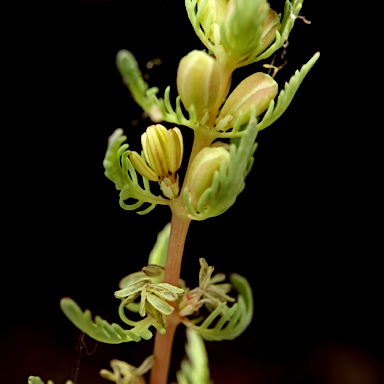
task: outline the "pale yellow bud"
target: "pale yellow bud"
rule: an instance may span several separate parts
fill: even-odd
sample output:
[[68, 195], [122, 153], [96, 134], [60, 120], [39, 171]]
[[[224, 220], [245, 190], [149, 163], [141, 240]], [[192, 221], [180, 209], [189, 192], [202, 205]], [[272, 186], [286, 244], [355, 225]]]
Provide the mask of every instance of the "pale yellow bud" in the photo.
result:
[[271, 101], [276, 97], [278, 90], [278, 84], [272, 77], [264, 73], [258, 72], [244, 79], [234, 90], [229, 96], [224, 104], [216, 121], [216, 129], [220, 131], [225, 131], [233, 127], [241, 111], [242, 114], [240, 125], [244, 124], [248, 122], [250, 117], [251, 108], [255, 107], [257, 116], [263, 113], [268, 107]]
[[273, 10], [270, 8], [263, 24], [263, 31], [261, 39], [261, 42], [258, 51], [258, 53], [262, 53], [275, 39], [276, 31], [280, 29], [281, 26], [279, 17], [277, 13]]
[[180, 61], [177, 73], [177, 87], [180, 98], [189, 113], [193, 105], [199, 121], [204, 115], [207, 119], [210, 110], [215, 104], [219, 94], [220, 82], [220, 72], [218, 64], [214, 57], [202, 51], [194, 50], [184, 57]]
[[226, 8], [229, 0], [197, 0], [196, 7], [197, 5], [197, 10], [200, 14], [199, 21], [206, 37], [215, 45], [220, 45], [220, 24], [223, 19], [225, 15]]
[[138, 172], [149, 180], [154, 181], [158, 181], [165, 196], [169, 198], [173, 198], [177, 196], [179, 192], [179, 187], [178, 178], [175, 172], [180, 168], [183, 154], [183, 139], [180, 130], [176, 127], [168, 130], [160, 124], [149, 126], [146, 131], [141, 137], [141, 141], [145, 158], [145, 161], [137, 152], [131, 151], [129, 155], [131, 161], [133, 165]]
[[199, 201], [203, 194], [212, 184], [215, 173], [220, 170], [222, 163], [226, 162], [229, 167], [230, 156], [229, 152], [222, 146], [216, 147], [207, 147], [202, 149], [196, 156], [192, 162], [188, 175], [186, 183], [186, 187], [188, 188], [189, 196], [192, 207], [197, 211]]
[[274, 41], [276, 31], [280, 29], [279, 15], [270, 8], [267, 0], [230, 0], [226, 8], [226, 12], [225, 17], [220, 24], [220, 36], [224, 49], [229, 57], [238, 63], [242, 63], [251, 58], [255, 58], [267, 48]]
[[147, 164], [144, 160], [138, 153], [134, 151], [130, 151], [129, 156], [131, 162], [136, 170], [143, 176], [149, 180], [154, 181], [158, 181], [158, 176]]
[[221, 37], [221, 41], [225, 51], [229, 57], [237, 62], [243, 61], [252, 54], [260, 43], [260, 25], [263, 24], [269, 8], [269, 3], [265, 0], [230, 0], [226, 9], [226, 15], [220, 25]]

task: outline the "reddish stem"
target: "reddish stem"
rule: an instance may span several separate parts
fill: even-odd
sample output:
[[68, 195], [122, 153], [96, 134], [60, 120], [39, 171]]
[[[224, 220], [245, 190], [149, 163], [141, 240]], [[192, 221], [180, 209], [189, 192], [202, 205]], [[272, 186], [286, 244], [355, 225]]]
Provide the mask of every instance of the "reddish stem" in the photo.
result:
[[[190, 222], [191, 221], [183, 211], [184, 208], [177, 199], [172, 207], [172, 212], [171, 231], [168, 246], [167, 257], [164, 274], [164, 282], [177, 286], [179, 280], [183, 250]], [[167, 384], [173, 341], [176, 329], [180, 322], [180, 318], [176, 310], [173, 314], [167, 317], [168, 325], [166, 329], [166, 333], [163, 335], [156, 331], [154, 349], [153, 353], [155, 357], [155, 362], [152, 368], [150, 378], [150, 384]]]
[[164, 275], [164, 282], [173, 285], [178, 286], [182, 259], [187, 234], [191, 220], [188, 217], [184, 207], [184, 203], [178, 197], [172, 206], [172, 212], [171, 229], [168, 246]]
[[166, 333], [162, 335], [158, 332], [156, 332], [154, 347], [153, 353], [155, 357], [155, 362], [151, 370], [150, 379], [150, 384], [166, 384], [168, 377], [173, 341], [176, 329], [180, 321], [178, 314], [175, 313], [167, 317], [168, 325], [166, 329]]
[[[170, 238], [168, 243], [167, 256], [164, 273], [164, 282], [176, 286], [178, 286], [185, 242], [191, 219], [188, 218], [183, 199], [184, 184], [178, 198], [173, 201], [171, 205], [172, 214]], [[173, 314], [167, 318], [168, 322], [165, 335], [156, 332], [153, 355], [155, 356], [155, 363], [151, 370], [150, 379], [150, 384], [167, 384], [173, 341], [176, 329], [180, 322], [180, 318], [176, 309]], [[203, 128], [196, 130], [191, 154], [185, 178], [187, 180], [189, 168], [194, 158], [199, 152], [203, 148], [210, 145], [217, 136], [217, 131]], [[215, 107], [209, 124], [213, 126], [217, 112], [225, 97], [233, 68], [223, 66], [226, 69], [221, 72], [222, 79], [222, 83], [218, 100]]]

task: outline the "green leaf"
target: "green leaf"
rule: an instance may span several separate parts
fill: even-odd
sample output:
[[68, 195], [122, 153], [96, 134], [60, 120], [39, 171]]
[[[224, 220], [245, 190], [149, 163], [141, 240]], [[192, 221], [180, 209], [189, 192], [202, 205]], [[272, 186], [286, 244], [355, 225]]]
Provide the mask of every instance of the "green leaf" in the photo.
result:
[[144, 81], [143, 77], [136, 60], [133, 54], [130, 51], [122, 50], [118, 52], [116, 59], [116, 64], [119, 71], [137, 104], [147, 113], [153, 122], [158, 123], [162, 121], [183, 125], [193, 128], [196, 123], [184, 117], [180, 104], [180, 98], [177, 96], [176, 103], [176, 110], [173, 109], [171, 105], [169, 96], [170, 92], [170, 87], [167, 87], [164, 94], [164, 99], [156, 97], [156, 95], [159, 91], [157, 87], [149, 88], [148, 84]]
[[164, 95], [164, 99], [158, 99], [158, 107], [162, 111], [163, 115], [163, 120], [167, 121], [167, 122], [186, 126], [190, 128], [194, 129], [198, 126], [198, 122], [196, 114], [194, 110], [189, 112], [189, 120], [184, 115], [181, 106], [181, 101], [180, 96], [177, 96], [176, 101], [176, 108], [174, 109], [171, 104], [170, 99], [170, 87], [168, 86], [165, 90]]
[[285, 111], [288, 107], [300, 85], [309, 71], [313, 66], [319, 58], [320, 54], [318, 51], [307, 63], [303, 65], [300, 71], [296, 70], [295, 75], [291, 77], [290, 81], [286, 83], [284, 88], [279, 94], [276, 105], [274, 100], [271, 102], [262, 120], [258, 125], [257, 128], [259, 131], [266, 128], [278, 119]]
[[147, 83], [145, 82], [143, 78], [137, 62], [133, 54], [129, 51], [125, 50], [118, 51], [116, 58], [116, 65], [119, 71], [122, 76], [125, 83], [131, 91], [132, 95], [137, 103], [145, 110], [149, 109], [150, 103], [147, 97], [147, 93], [149, 88]]
[[186, 330], [187, 339], [186, 352], [188, 359], [182, 361], [181, 366], [181, 370], [177, 372], [177, 380], [178, 384], [212, 384], [210, 377], [207, 353], [202, 339], [199, 334], [191, 329]]
[[239, 293], [236, 303], [229, 307], [223, 302], [200, 324], [192, 322], [188, 318], [182, 322], [188, 327], [199, 333], [205, 340], [213, 340], [217, 341], [224, 340], [231, 340], [239, 336], [248, 326], [252, 320], [253, 312], [253, 297], [251, 288], [247, 280], [243, 277], [237, 274], [231, 274], [231, 282], [233, 286]]
[[121, 279], [119, 283], [119, 287], [122, 289], [130, 285], [143, 280], [149, 280], [150, 283], [150, 281], [149, 277], [142, 271], [138, 271], [140, 272], [135, 272], [128, 275]]
[[[171, 227], [171, 223], [167, 223], [161, 232], [157, 235], [157, 239], [155, 244], [149, 255], [148, 264], [154, 264], [163, 267], [165, 266], [167, 251]], [[158, 281], [153, 281], [156, 282]]]
[[[145, 214], [149, 212], [158, 204], [169, 205], [170, 200], [165, 199], [160, 196], [155, 196], [150, 192], [149, 181], [143, 177], [144, 190], [139, 184], [136, 171], [128, 157], [128, 144], [123, 144], [127, 138], [123, 134], [123, 129], [117, 129], [109, 138], [107, 151], [103, 163], [105, 170], [105, 176], [115, 183], [116, 189], [120, 191], [120, 205], [123, 209], [130, 210], [134, 210], [140, 208], [145, 202], [151, 205], [146, 209], [137, 213], [141, 214]], [[128, 199], [133, 199], [138, 201], [129, 205], [124, 202]]]
[[146, 318], [140, 321], [136, 322], [134, 327], [130, 330], [125, 330], [115, 323], [110, 324], [98, 316], [95, 316], [95, 320], [93, 322], [91, 312], [88, 310], [82, 311], [78, 305], [70, 298], [63, 298], [60, 303], [61, 309], [71, 322], [78, 328], [92, 338], [98, 341], [110, 344], [117, 344], [132, 341], [140, 341], [142, 337], [145, 341], [152, 337], [152, 333], [148, 328], [153, 326], [160, 331], [165, 331], [157, 326], [156, 322], [151, 318]]

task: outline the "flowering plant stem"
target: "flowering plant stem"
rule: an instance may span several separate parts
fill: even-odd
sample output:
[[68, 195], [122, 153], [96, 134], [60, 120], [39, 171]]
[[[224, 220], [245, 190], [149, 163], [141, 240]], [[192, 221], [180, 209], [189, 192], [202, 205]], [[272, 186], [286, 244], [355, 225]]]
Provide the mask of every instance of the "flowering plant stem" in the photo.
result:
[[[180, 214], [183, 209], [179, 202], [172, 210], [171, 230], [170, 235], [164, 274], [164, 282], [177, 286], [179, 279], [184, 246], [189, 226], [191, 221], [185, 214]], [[177, 311], [167, 317], [168, 324], [166, 333], [163, 335], [156, 331], [153, 355], [155, 356], [155, 362], [151, 371], [150, 384], [166, 384], [168, 376], [173, 341], [176, 329], [180, 322], [180, 318]], [[180, 203], [182, 201], [178, 199]]]
[[[110, 137], [104, 162], [105, 174], [117, 187], [121, 207], [128, 210], [138, 209], [146, 202], [150, 206], [137, 213], [148, 214], [157, 204], [170, 206], [172, 215], [170, 229], [168, 224], [160, 234], [150, 255], [148, 265], [122, 279], [114, 296], [120, 299], [119, 313], [121, 320], [131, 329], [124, 329], [116, 323], [111, 324], [97, 315], [93, 320], [90, 310], [83, 311], [71, 298], [62, 298], [61, 307], [67, 317], [81, 330], [96, 340], [113, 344], [150, 339], [153, 335], [149, 327], [157, 328], [153, 352], [138, 368], [117, 359], [111, 361], [112, 372], [104, 369], [100, 373], [102, 377], [115, 383], [135, 384], [144, 383], [144, 375], [151, 369], [149, 384], [167, 384], [175, 333], [180, 322], [187, 327], [187, 350], [188, 359], [177, 373], [178, 383], [207, 384], [211, 382], [203, 340], [234, 340], [250, 325], [254, 308], [252, 290], [246, 279], [236, 273], [231, 276], [231, 283], [223, 283], [225, 274], [212, 275], [213, 267], [200, 257], [199, 287], [191, 289], [185, 284], [179, 286], [181, 266], [187, 234], [191, 220], [199, 221], [218, 216], [229, 209], [243, 189], [254, 160], [257, 132], [272, 124], [284, 113], [305, 76], [320, 56], [318, 52], [285, 85], [275, 101], [279, 88], [273, 76], [258, 72], [247, 77], [228, 94], [231, 88], [232, 74], [236, 69], [269, 57], [284, 44], [299, 14], [303, 0], [286, 0], [284, 15], [280, 16], [270, 8], [267, 0], [185, 0], [188, 16], [197, 34], [209, 52], [194, 50], [180, 60], [176, 80], [179, 95], [176, 100], [176, 111], [172, 106], [167, 87], [163, 99], [157, 98], [158, 87], [148, 88], [133, 55], [124, 49], [117, 55], [117, 65], [134, 98], [156, 124], [149, 126], [141, 138], [143, 150], [142, 154], [129, 150], [122, 129], [118, 129]], [[181, 190], [179, 182], [184, 148], [183, 135], [178, 127], [169, 129], [158, 123], [164, 121], [185, 125], [194, 130], [194, 139]], [[204, 305], [210, 313], [206, 319], [188, 319]], [[125, 313], [129, 310], [147, 318], [137, 321], [129, 320]], [[155, 196], [150, 189], [150, 182], [159, 184], [163, 196]], [[39, 378], [30, 376], [29, 384], [43, 384]], [[234, 288], [238, 293], [237, 300], [227, 294]], [[181, 102], [190, 117], [185, 119]]]
[[[168, 245], [167, 256], [164, 273], [164, 282], [176, 286], [178, 286], [185, 242], [191, 220], [188, 216], [182, 196], [182, 190], [179, 197], [174, 200], [171, 205], [172, 216], [171, 223], [171, 230]], [[153, 354], [155, 357], [155, 362], [152, 368], [150, 378], [150, 384], [166, 384], [168, 376], [173, 341], [176, 329], [181, 320], [176, 310], [173, 314], [167, 317], [168, 324], [166, 334], [156, 333]], [[199, 153], [201, 149], [210, 145], [215, 138], [210, 131], [205, 130], [203, 131], [196, 131], [185, 179], [187, 178], [189, 167], [195, 156]]]

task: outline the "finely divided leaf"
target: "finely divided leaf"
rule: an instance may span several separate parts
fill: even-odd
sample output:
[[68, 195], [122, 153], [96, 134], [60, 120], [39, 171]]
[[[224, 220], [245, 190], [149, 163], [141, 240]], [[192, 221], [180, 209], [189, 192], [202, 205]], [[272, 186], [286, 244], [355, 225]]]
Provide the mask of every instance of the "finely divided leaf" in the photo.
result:
[[92, 338], [98, 341], [111, 344], [117, 344], [132, 341], [140, 341], [142, 338], [147, 340], [152, 337], [152, 332], [148, 329], [150, 325], [155, 326], [154, 322], [152, 318], [146, 318], [135, 323], [136, 325], [130, 330], [124, 330], [122, 327], [115, 323], [110, 324], [105, 320], [96, 315], [94, 321], [89, 310], [82, 311], [78, 305], [71, 298], [63, 298], [60, 303], [61, 308], [70, 321], [78, 328]]
[[224, 340], [231, 340], [237, 337], [245, 330], [252, 320], [253, 312], [253, 297], [251, 288], [247, 280], [243, 277], [237, 274], [233, 274], [231, 277], [231, 282], [233, 286], [239, 293], [236, 303], [229, 308], [224, 302], [218, 306], [201, 324], [196, 324], [189, 320], [182, 321], [186, 326], [194, 330], [206, 340], [213, 340], [217, 341]]

